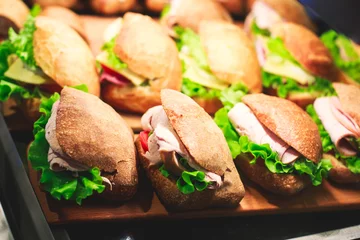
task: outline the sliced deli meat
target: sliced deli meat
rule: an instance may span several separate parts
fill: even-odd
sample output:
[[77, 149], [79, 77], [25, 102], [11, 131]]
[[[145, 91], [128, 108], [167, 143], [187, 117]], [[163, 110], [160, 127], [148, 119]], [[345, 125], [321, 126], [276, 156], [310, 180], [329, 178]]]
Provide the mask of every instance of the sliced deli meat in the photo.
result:
[[265, 3], [261, 1], [256, 1], [253, 6], [252, 13], [255, 19], [257, 25], [262, 29], [269, 29], [275, 24], [283, 21], [282, 17], [275, 11], [269, 6]]
[[220, 187], [222, 183], [222, 178], [218, 175], [211, 172], [207, 171], [195, 163], [175, 132], [170, 124], [167, 116], [162, 106], [157, 106], [148, 110], [143, 116], [141, 120], [142, 126], [145, 131], [149, 131], [150, 135], [148, 139], [148, 150], [145, 154], [145, 156], [151, 163], [151, 165], [156, 165], [162, 163], [164, 164], [166, 169], [172, 173], [178, 176], [185, 170], [185, 166], [182, 166], [179, 159], [184, 157], [191, 168], [205, 173], [205, 180], [214, 183], [209, 187]]
[[253, 142], [257, 144], [269, 144], [273, 151], [277, 152], [282, 162], [286, 164], [289, 164], [293, 162], [302, 155], [297, 151], [287, 144], [268, 129], [260, 123], [249, 107], [248, 107], [243, 103], [238, 103], [229, 111], [228, 116], [232, 124], [240, 135], [246, 135]]
[[336, 149], [342, 154], [346, 156], [356, 156], [357, 152], [348, 140], [348, 138], [358, 138], [360, 133], [359, 128], [349, 115], [346, 114], [342, 109], [338, 97], [323, 97], [317, 99], [314, 103], [315, 110], [325, 129], [329, 134], [332, 141], [335, 145]]

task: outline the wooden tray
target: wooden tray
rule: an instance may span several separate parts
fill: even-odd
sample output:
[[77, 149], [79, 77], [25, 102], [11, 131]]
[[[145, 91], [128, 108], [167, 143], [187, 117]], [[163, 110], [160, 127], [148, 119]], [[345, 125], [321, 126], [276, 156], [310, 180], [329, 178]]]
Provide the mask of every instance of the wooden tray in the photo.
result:
[[211, 209], [179, 213], [169, 212], [165, 209], [152, 189], [148, 180], [144, 177], [140, 176], [140, 185], [139, 190], [135, 197], [131, 201], [124, 203], [107, 203], [95, 197], [84, 200], [83, 205], [79, 206], [72, 202], [58, 201], [54, 199], [39, 188], [38, 175], [29, 165], [29, 177], [46, 218], [50, 224], [61, 224], [77, 222], [96, 221], [116, 221], [138, 219], [155, 219], [166, 218], [170, 219], [189, 218], [206, 218], [232, 216], [269, 214], [328, 211], [334, 211], [348, 209], [360, 209], [360, 185], [348, 187], [333, 184], [325, 181], [323, 185], [318, 187], [312, 187], [293, 197], [284, 197], [265, 192], [246, 179], [242, 179], [246, 187], [246, 195], [237, 208], [233, 209]]

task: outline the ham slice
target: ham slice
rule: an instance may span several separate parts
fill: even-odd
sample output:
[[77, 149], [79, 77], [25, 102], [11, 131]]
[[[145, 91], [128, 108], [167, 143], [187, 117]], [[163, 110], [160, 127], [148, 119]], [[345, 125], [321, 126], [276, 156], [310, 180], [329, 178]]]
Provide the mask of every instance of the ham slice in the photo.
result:
[[100, 76], [100, 81], [101, 83], [105, 81], [107, 81], [119, 86], [125, 86], [132, 83], [128, 80], [128, 79], [115, 71], [108, 67], [103, 64], [101, 64], [103, 70]]
[[261, 67], [265, 64], [266, 60], [266, 48], [265, 46], [266, 44], [264, 39], [260, 37], [257, 37], [255, 43], [255, 47], [257, 55], [258, 60]]
[[178, 162], [178, 157], [183, 157], [187, 160], [190, 167], [194, 169], [205, 173], [205, 180], [214, 183], [209, 186], [209, 188], [216, 188], [222, 186], [222, 180], [220, 176], [214, 173], [212, 173], [204, 169], [195, 163], [185, 147], [182, 143], [170, 124], [166, 114], [162, 106], [157, 106], [149, 109], [142, 117], [141, 122], [144, 131], [152, 131], [152, 133], [148, 139], [148, 146], [149, 150], [145, 153], [145, 157], [151, 162], [151, 165], [156, 165], [160, 163], [164, 163], [167, 170], [178, 176], [186, 169]]
[[257, 25], [262, 29], [269, 29], [275, 24], [283, 21], [283, 20], [279, 14], [266, 4], [264, 2], [260, 1], [256, 1], [253, 5], [252, 12], [253, 15]]
[[260, 123], [249, 107], [248, 107], [243, 103], [238, 103], [229, 111], [228, 116], [232, 124], [240, 135], [244, 135], [248, 136], [251, 141], [257, 144], [269, 144], [272, 150], [278, 153], [281, 160], [284, 164], [289, 164], [294, 162], [301, 154], [287, 144], [268, 129]]
[[320, 97], [314, 102], [314, 106], [315, 110], [325, 129], [329, 134], [332, 141], [335, 145], [336, 149], [342, 154], [346, 156], [356, 156], [357, 152], [346, 138], [352, 137], [357, 138], [359, 137], [359, 128], [353, 120], [341, 109], [341, 105], [337, 97]]

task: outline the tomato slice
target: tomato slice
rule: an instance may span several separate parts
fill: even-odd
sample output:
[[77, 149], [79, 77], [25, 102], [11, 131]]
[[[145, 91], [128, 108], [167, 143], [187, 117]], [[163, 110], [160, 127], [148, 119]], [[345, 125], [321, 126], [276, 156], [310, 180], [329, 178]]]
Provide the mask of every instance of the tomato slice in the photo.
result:
[[144, 131], [140, 132], [139, 136], [140, 138], [140, 142], [142, 147], [145, 152], [149, 151], [148, 150], [148, 142], [149, 132], [147, 131]]

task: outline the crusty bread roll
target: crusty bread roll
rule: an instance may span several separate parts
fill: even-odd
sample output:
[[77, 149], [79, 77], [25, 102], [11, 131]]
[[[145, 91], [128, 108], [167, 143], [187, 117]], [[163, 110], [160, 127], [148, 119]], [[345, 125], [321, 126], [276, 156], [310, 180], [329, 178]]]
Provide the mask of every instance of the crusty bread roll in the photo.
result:
[[138, 181], [136, 158], [136, 152], [133, 140], [133, 133], [119, 114], [115, 110], [95, 96], [66, 86], [62, 91], [56, 119], [56, 137], [63, 152], [72, 160], [92, 168], [97, 166], [112, 183], [112, 190], [106, 183], [106, 191], [100, 195], [115, 200], [125, 200], [129, 199], [136, 193]]
[[222, 3], [222, 4], [227, 10], [233, 14], [238, 15], [243, 15], [245, 8], [245, 6], [246, 0], [217, 0]]
[[88, 40], [85, 32], [84, 25], [81, 18], [74, 12], [69, 9], [63, 7], [57, 6], [50, 6], [45, 8], [44, 8], [42, 12], [39, 14], [42, 16], [46, 16], [55, 19], [64, 23], [68, 25], [78, 32], [83, 39], [87, 42], [88, 42]]
[[224, 183], [220, 188], [215, 190], [207, 189], [201, 192], [195, 191], [194, 193], [186, 195], [181, 193], [176, 185], [176, 179], [168, 178], [164, 177], [158, 169], [158, 166], [150, 165], [149, 160], [145, 157], [145, 153], [138, 138], [135, 143], [139, 153], [141, 163], [152, 183], [159, 197], [167, 208], [171, 210], [188, 210], [201, 209], [211, 207], [236, 207], [245, 194], [245, 191], [234, 164], [225, 139], [221, 131], [206, 112], [189, 97], [173, 90], [166, 89], [161, 91], [161, 100], [165, 111], [171, 125], [195, 162], [206, 170], [211, 171], [220, 175], [224, 176]]
[[99, 97], [100, 91], [100, 87], [98, 75], [96, 69], [95, 60], [90, 49], [84, 40], [69, 26], [59, 21], [50, 18], [48, 17], [40, 16], [36, 18], [36, 29], [33, 42], [34, 46], [34, 55], [36, 62], [46, 75], [53, 79], [56, 83], [62, 87], [67, 86], [74, 86], [82, 84], [86, 84], [89, 90], [89, 92]]
[[260, 68], [253, 44], [244, 31], [237, 26], [233, 24], [220, 21], [201, 21], [199, 29], [199, 34], [204, 50], [205, 50], [210, 68], [216, 77], [227, 83], [232, 84], [243, 82], [248, 87], [251, 92], [256, 93], [262, 92], [262, 84], [260, 72]]
[[6, 38], [8, 34], [8, 31], [10, 27], [17, 31], [22, 28], [25, 21], [29, 13], [29, 9], [28, 8], [23, 1], [19, 0], [1, 0], [0, 3], [0, 37], [2, 37]]
[[34, 4], [38, 4], [42, 7], [53, 6], [59, 6], [67, 8], [71, 8], [75, 6], [78, 2], [78, 0], [32, 0], [33, 5]]
[[208, 113], [212, 115], [214, 115], [219, 109], [223, 107], [223, 105], [221, 101], [218, 98], [206, 99], [198, 97], [193, 97], [193, 101], [194, 99], [199, 105], [200, 106]]
[[170, 3], [170, 0], [145, 0], [146, 7], [150, 10], [154, 12], [161, 12], [166, 5]]
[[251, 94], [243, 97], [242, 101], [249, 107], [260, 122], [281, 139], [305, 157], [315, 163], [318, 163], [322, 154], [322, 144], [317, 126], [308, 114], [293, 102], [281, 98], [260, 94]]
[[333, 62], [331, 55], [329, 51], [319, 38], [312, 32], [303, 26], [292, 23], [278, 23], [271, 29], [271, 33], [273, 37], [278, 37], [283, 40], [286, 48], [291, 54], [302, 66], [305, 70], [314, 75], [331, 80], [335, 80], [336, 76], [336, 68]]
[[125, 12], [133, 8], [136, 3], [136, 0], [90, 0], [90, 4], [93, 10], [101, 14], [110, 15]]
[[358, 87], [360, 87], [360, 83], [356, 81], [351, 78], [344, 72], [339, 69], [338, 70], [337, 76], [337, 81], [342, 82], [348, 84], [354, 85]]
[[329, 171], [329, 179], [335, 182], [340, 183], [346, 184], [355, 183], [359, 183], [360, 181], [360, 174], [355, 174], [350, 171], [343, 162], [337, 159], [332, 155], [328, 154], [324, 154], [322, 158], [331, 160], [333, 168]]
[[276, 194], [285, 195], [293, 195], [298, 193], [311, 184], [311, 181], [309, 177], [304, 175], [286, 174], [278, 174], [270, 172], [264, 164], [264, 160], [260, 159], [259, 158], [255, 164], [250, 164], [251, 159], [252, 161], [252, 156], [241, 155], [234, 160], [237, 167], [252, 181], [259, 185], [266, 190]]
[[191, 29], [197, 32], [199, 27], [200, 22], [204, 20], [217, 20], [229, 22], [232, 22], [232, 18], [227, 11], [218, 1], [214, 0], [197, 0], [195, 5], [193, 0], [176, 0], [171, 2], [171, 9], [169, 13], [161, 22], [167, 26], [172, 26], [177, 24], [182, 27]]
[[130, 70], [143, 77], [149, 80], [149, 86], [120, 87], [109, 85], [104, 87], [103, 94], [103, 98], [113, 106], [120, 110], [131, 111], [143, 113], [149, 108], [160, 103], [160, 90], [164, 88], [174, 89], [179, 91], [181, 87], [182, 76], [181, 69], [181, 63], [178, 56], [178, 51], [175, 44], [167, 34], [163, 30], [161, 26], [149, 17], [144, 15], [133, 13], [125, 13], [123, 20], [123, 24], [120, 32], [116, 39], [116, 45], [114, 49], [115, 54], [124, 62], [125, 62]]

